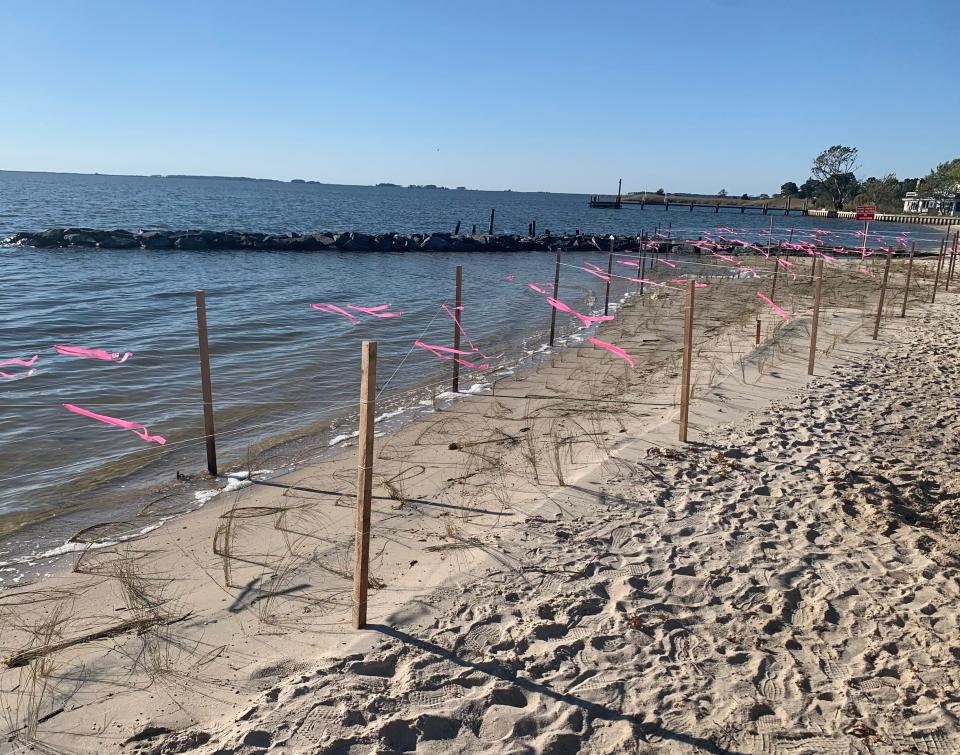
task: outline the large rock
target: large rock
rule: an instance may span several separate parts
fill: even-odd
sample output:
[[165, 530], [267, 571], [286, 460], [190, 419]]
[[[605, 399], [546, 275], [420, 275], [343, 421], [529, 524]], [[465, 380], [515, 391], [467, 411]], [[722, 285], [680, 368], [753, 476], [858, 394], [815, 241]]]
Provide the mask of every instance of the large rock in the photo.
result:
[[142, 246], [147, 249], [168, 249], [173, 247], [173, 240], [168, 232], [156, 230], [146, 231], [141, 231], [136, 236]]
[[336, 237], [335, 244], [337, 248], [347, 251], [370, 251], [374, 249], [374, 237], [365, 233], [351, 232]]
[[201, 233], [192, 232], [188, 232], [177, 236], [174, 242], [175, 248], [183, 250], [205, 250], [210, 248], [209, 242], [206, 236]]
[[450, 249], [450, 241], [439, 234], [433, 234], [424, 239], [420, 246], [421, 249], [429, 251], [445, 251]]

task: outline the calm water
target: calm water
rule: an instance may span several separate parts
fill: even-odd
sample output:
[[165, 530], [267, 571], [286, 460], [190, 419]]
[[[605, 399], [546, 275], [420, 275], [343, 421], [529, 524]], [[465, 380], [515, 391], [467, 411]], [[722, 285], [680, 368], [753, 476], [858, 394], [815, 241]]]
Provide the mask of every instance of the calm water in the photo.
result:
[[[503, 375], [541, 349], [551, 313], [525, 282], [552, 280], [553, 258], [546, 253], [315, 253], [52, 250], [0, 247], [0, 359], [41, 355], [33, 378], [0, 382], [0, 532], [33, 522], [0, 540], [0, 584], [17, 575], [22, 554], [49, 552], [86, 525], [123, 520], [144, 528], [192, 498], [195, 486], [176, 482], [175, 473], [195, 474], [204, 468], [193, 290], [206, 289], [220, 456], [238, 463], [253, 456], [258, 444], [310, 430], [312, 441], [298, 447], [298, 454], [312, 453], [353, 429], [360, 341], [379, 341], [380, 413], [389, 414], [425, 401], [447, 377], [450, 365], [411, 345], [415, 339], [449, 345], [453, 325], [438, 305], [451, 299], [455, 264], [464, 266], [464, 326], [486, 354], [505, 354], [497, 363]], [[59, 226], [237, 229], [276, 232], [320, 230], [407, 231], [452, 230], [457, 220], [485, 229], [490, 208], [495, 206], [497, 231], [524, 232], [532, 219], [541, 230], [630, 233], [669, 226], [673, 235], [692, 236], [724, 224], [745, 238], [760, 238], [771, 218], [749, 214], [652, 210], [590, 211], [585, 195], [423, 190], [208, 180], [0, 173], [0, 235]], [[358, 325], [309, 309], [310, 302], [367, 305], [390, 303], [405, 314], [394, 320], [365, 319]], [[132, 434], [65, 412], [63, 402], [144, 424], [170, 441], [165, 448], [145, 443]], [[599, 279], [566, 267], [560, 297], [585, 311], [602, 291]], [[53, 342], [135, 353], [124, 365], [55, 356]], [[851, 234], [857, 223], [775, 217], [776, 237], [822, 227]], [[901, 228], [884, 224], [881, 230], [889, 239], [905, 230], [932, 246], [939, 234], [922, 227]], [[35, 517], [52, 512], [59, 514], [37, 526]], [[613, 295], [620, 297], [631, 284], [617, 283]], [[467, 376], [466, 385], [489, 376]], [[176, 502], [157, 505], [168, 495]]]

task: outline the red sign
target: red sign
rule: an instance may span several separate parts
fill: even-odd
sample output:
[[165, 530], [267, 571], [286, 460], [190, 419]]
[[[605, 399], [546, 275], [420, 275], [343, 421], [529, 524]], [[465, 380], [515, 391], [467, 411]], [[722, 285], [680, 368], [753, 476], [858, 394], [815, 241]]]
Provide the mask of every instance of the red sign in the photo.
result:
[[862, 220], [866, 221], [875, 220], [876, 212], [876, 205], [864, 205], [856, 207], [856, 220]]

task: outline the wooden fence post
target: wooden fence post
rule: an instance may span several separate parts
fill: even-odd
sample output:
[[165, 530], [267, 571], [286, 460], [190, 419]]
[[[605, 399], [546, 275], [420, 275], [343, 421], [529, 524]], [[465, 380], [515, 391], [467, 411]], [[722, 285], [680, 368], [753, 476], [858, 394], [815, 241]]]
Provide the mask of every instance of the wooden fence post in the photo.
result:
[[369, 550], [371, 518], [371, 502], [373, 463], [377, 346], [376, 341], [363, 341], [362, 346], [360, 384], [360, 403], [357, 487], [353, 611], [353, 628], [364, 629], [367, 619], [367, 599], [369, 584]]
[[[561, 250], [559, 245], [556, 250], [555, 271], [555, 275], [552, 295], [555, 300], [558, 298], [560, 274], [561, 262]], [[553, 348], [555, 337], [555, 330], [557, 310], [555, 307], [551, 307], [551, 319], [549, 339], [549, 345]]]
[[691, 367], [692, 359], [692, 345], [693, 317], [695, 298], [695, 282], [692, 278], [688, 284], [687, 304], [685, 313], [683, 355], [681, 385], [679, 431], [679, 442], [687, 442], [687, 436], [689, 412]]
[[937, 290], [941, 270], [944, 259], [946, 247], [946, 243], [944, 240], [941, 244], [941, 248], [938, 257], [938, 262], [936, 270], [933, 290], [931, 298], [931, 304], [935, 302], [935, 298]]
[[775, 296], [779, 270], [780, 266], [778, 261], [779, 259], [779, 252], [774, 261], [774, 267], [771, 290], [770, 297], [771, 301], [775, 301]]
[[217, 476], [218, 471], [217, 462], [211, 377], [209, 359], [208, 337], [205, 304], [205, 291], [201, 289], [196, 291], [196, 302], [202, 394], [207, 465], [207, 469], [212, 476]]
[[755, 345], [759, 346], [761, 342], [761, 320], [759, 317], [756, 319], [755, 340]]
[[822, 289], [824, 275], [822, 259], [817, 259], [815, 265], [818, 269], [818, 273], [814, 299], [814, 304], [808, 360], [808, 375], [813, 375], [815, 362], [818, 327], [820, 309]]
[[946, 280], [945, 291], [949, 291], [949, 287], [953, 276], [957, 252], [956, 236], [954, 242], [951, 248], [950, 259]]
[[488, 235], [493, 235], [495, 208], [491, 209], [489, 222]]
[[604, 316], [608, 315], [611, 283], [612, 279], [612, 267], [613, 263], [615, 239], [613, 235], [610, 236], [610, 250], [608, 256], [608, 266], [605, 296]]
[[910, 283], [911, 282], [912, 272], [916, 242], [912, 242], [911, 246], [906, 275], [906, 283], [902, 305], [901, 314], [901, 318], [905, 317], [907, 307]]
[[[455, 352], [460, 350], [461, 323], [462, 321], [462, 266], [457, 264], [455, 274], [455, 295], [454, 318], [454, 327], [453, 348]], [[451, 389], [453, 393], [459, 392], [459, 369], [458, 354], [454, 353], [452, 363], [452, 384]]]
[[639, 238], [640, 240], [640, 245], [638, 251], [638, 269], [639, 271], [638, 292], [642, 297], [644, 290], [644, 285], [643, 281], [645, 277], [645, 260], [644, 239], [645, 233], [642, 231]]
[[872, 339], [877, 341], [884, 302], [893, 249], [888, 247], [887, 251], [879, 298], [878, 306], [873, 333]]

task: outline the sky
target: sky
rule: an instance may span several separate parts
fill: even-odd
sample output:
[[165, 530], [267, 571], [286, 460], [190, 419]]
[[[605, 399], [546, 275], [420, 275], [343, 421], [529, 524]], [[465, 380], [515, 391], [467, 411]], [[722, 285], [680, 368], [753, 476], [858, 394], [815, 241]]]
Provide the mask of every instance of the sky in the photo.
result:
[[585, 2], [581, 0], [270, 0], [162, 0], [33, 0], [0, 4], [0, 169], [94, 173], [238, 175], [355, 184], [386, 182], [532, 191], [613, 192], [622, 176], [625, 190], [774, 193], [786, 180], [805, 181], [813, 156], [834, 143], [858, 147], [864, 177], [894, 172], [902, 178], [925, 174], [938, 163], [960, 156], [960, 102], [957, 61], [960, 3], [955, 0], [808, 0], [802, 3], [732, 0]]

